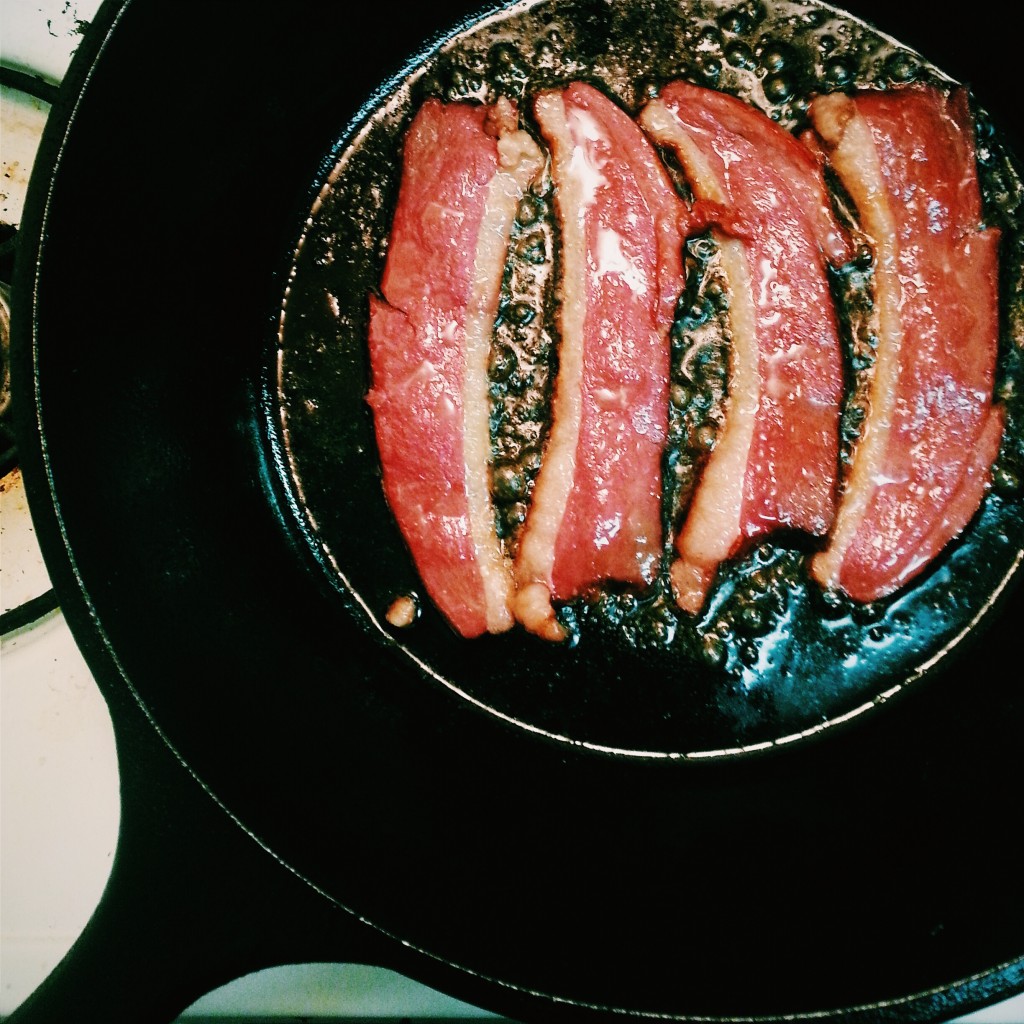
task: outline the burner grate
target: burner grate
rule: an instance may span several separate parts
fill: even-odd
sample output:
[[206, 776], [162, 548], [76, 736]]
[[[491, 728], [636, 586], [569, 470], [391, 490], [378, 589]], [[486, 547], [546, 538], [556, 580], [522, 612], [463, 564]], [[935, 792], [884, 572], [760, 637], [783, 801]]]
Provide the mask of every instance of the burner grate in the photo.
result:
[[[37, 143], [42, 121], [56, 96], [57, 87], [38, 76], [6, 66], [0, 66], [0, 84], [5, 94], [5, 116], [14, 111], [9, 137], [5, 130], [2, 197], [3, 205], [0, 214], [0, 488], [5, 496], [4, 519], [22, 505], [14, 499], [22, 485], [13, 419], [14, 400], [11, 377], [11, 295], [18, 245], [18, 230], [27, 169], [23, 147]], [[9, 607], [6, 601], [0, 618], [0, 635], [5, 636], [30, 625], [58, 608], [57, 598], [45, 575], [33, 573], [36, 590], [12, 587], [19, 594]], [[12, 532], [15, 524], [9, 521], [5, 525], [4, 544], [9, 580], [13, 571], [17, 544], [11, 537], [24, 535], [27, 531]]]

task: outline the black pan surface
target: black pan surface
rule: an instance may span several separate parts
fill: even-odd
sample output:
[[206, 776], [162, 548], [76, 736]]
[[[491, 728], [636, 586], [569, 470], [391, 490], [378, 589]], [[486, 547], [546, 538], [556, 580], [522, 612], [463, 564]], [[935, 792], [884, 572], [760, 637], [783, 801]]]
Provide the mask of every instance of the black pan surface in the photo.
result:
[[[401, 580], [403, 552], [384, 508], [359, 398], [365, 382], [356, 352], [329, 365], [353, 422], [335, 429], [346, 472], [319, 487], [320, 515], [335, 497], [328, 540], [349, 586], [334, 573], [301, 501], [280, 429], [276, 371], [281, 306], [297, 238], [342, 143], [402, 77], [480, 9], [459, 2], [415, 10], [298, 2], [257, 17], [250, 5], [182, 3], [171, 8], [136, 0], [105, 5], [72, 69], [45, 138], [19, 253], [15, 349], [21, 456], [43, 548], [67, 615], [113, 710], [129, 702], [238, 826], [324, 897], [415, 954], [408, 967], [425, 980], [517, 1017], [724, 1020], [810, 1016], [935, 1020], [1024, 987], [1024, 878], [1009, 833], [1019, 810], [1023, 700], [1014, 663], [1021, 598], [1014, 574], [1023, 540], [1018, 499], [996, 495], [972, 544], [962, 545], [936, 574], [962, 613], [945, 639], [870, 684], [892, 699], [846, 698], [841, 666], [823, 659], [800, 668], [826, 705], [817, 722], [869, 704], [839, 727], [811, 731], [806, 711], [726, 715], [708, 700], [714, 675], [681, 659], [671, 670], [696, 675], [667, 708], [664, 658], [626, 645], [539, 651], [518, 637], [488, 638], [464, 653], [429, 613], [402, 645], [378, 626], [380, 600]], [[847, 5], [966, 84], [1014, 147], [1012, 47], [1007, 32], [970, 16], [937, 25], [925, 4]], [[598, 37], [615, 4], [581, 2], [571, 7]], [[761, 741], [812, 733], [776, 747]], [[653, 728], [642, 702], [659, 708]]]

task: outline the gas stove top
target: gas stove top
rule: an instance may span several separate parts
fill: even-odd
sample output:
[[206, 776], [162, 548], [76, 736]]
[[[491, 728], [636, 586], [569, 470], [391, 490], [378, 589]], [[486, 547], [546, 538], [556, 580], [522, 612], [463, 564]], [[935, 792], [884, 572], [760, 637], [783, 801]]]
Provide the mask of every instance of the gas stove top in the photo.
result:
[[[107, 708], [58, 606], [36, 541], [15, 451], [8, 449], [5, 427], [0, 502], [0, 613], [2, 617], [2, 751], [2, 931], [0, 937], [0, 1017], [11, 1013], [48, 974], [78, 936], [100, 899], [116, 848], [119, 821], [118, 764]], [[0, 182], [0, 274], [8, 280], [24, 198], [39, 139], [61, 78], [99, 5], [99, 0], [3, 0], [0, 9], [2, 81], [2, 175]], [[385, 970], [360, 965], [304, 964], [260, 972], [210, 993], [182, 1015], [182, 1021], [207, 1018], [380, 1020], [385, 1019], [495, 1019], [491, 1015]], [[975, 1024], [1019, 1024], [1024, 1021], [1023, 994], [960, 1019]]]

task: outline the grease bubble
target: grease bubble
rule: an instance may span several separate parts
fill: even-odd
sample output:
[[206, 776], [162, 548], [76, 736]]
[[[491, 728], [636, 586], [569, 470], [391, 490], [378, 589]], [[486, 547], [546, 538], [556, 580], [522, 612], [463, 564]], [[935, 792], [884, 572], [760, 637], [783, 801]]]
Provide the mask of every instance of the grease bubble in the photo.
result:
[[766, 99], [774, 103], [783, 102], [792, 96], [794, 89], [790, 80], [787, 76], [780, 74], [773, 74], [766, 78], [763, 86]]
[[917, 76], [919, 69], [918, 63], [909, 53], [897, 52], [886, 61], [886, 72], [890, 80], [896, 83], [906, 83], [911, 81]]
[[827, 63], [824, 70], [824, 81], [827, 88], [834, 89], [845, 89], [851, 84], [853, 77], [852, 71], [847, 62], [840, 58], [835, 58]]
[[760, 64], [768, 72], [778, 72], [787, 67], [791, 59], [791, 52], [786, 45], [774, 40], [767, 40], [760, 49]]
[[519, 203], [517, 211], [517, 219], [519, 223], [525, 226], [529, 226], [533, 224], [540, 218], [542, 211], [542, 203], [535, 197], [527, 194]]
[[493, 478], [495, 493], [498, 500], [509, 501], [523, 497], [527, 488], [525, 479], [513, 466], [505, 465], [495, 470]]
[[736, 41], [729, 45], [725, 52], [725, 57], [728, 63], [734, 67], [741, 69], [750, 70], [755, 67], [755, 62], [753, 53], [749, 45], [744, 42]]
[[707, 48], [711, 47], [720, 48], [723, 43], [723, 37], [721, 32], [713, 26], [705, 26], [700, 33], [698, 40], [698, 45]]
[[713, 667], [720, 667], [726, 660], [727, 649], [724, 640], [713, 632], [702, 636], [700, 650], [701, 656], [705, 663]]
[[489, 376], [492, 380], [499, 382], [508, 380], [518, 367], [518, 358], [512, 349], [505, 345], [495, 345], [491, 350], [488, 370]]
[[722, 63], [717, 57], [707, 57], [700, 61], [700, 70], [706, 80], [710, 82], [714, 82], [718, 80], [722, 71]]
[[753, 28], [759, 25], [766, 19], [768, 12], [767, 5], [760, 0], [750, 0], [746, 7], [747, 14], [750, 23]]
[[719, 16], [718, 23], [723, 32], [739, 35], [748, 31], [750, 27], [750, 22], [745, 12], [738, 8], [725, 12]]
[[508, 313], [510, 320], [518, 326], [526, 326], [535, 318], [535, 310], [528, 303], [522, 302], [515, 302], [509, 308]]
[[717, 435], [716, 428], [711, 424], [703, 424], [696, 432], [694, 440], [697, 449], [707, 452], [711, 451], [714, 446]]
[[683, 409], [688, 406], [693, 396], [692, 390], [684, 384], [677, 383], [672, 386], [671, 391], [671, 399], [673, 404], [679, 409]]

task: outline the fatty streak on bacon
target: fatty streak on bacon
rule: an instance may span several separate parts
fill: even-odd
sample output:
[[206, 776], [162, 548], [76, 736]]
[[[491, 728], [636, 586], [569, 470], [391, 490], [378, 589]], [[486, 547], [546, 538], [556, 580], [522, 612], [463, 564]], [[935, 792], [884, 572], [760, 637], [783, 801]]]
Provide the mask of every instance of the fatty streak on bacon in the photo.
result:
[[670, 572], [678, 605], [689, 613], [699, 613], [721, 563], [738, 553], [749, 540], [784, 527], [823, 537], [833, 522], [838, 471], [838, 431], [842, 394], [842, 352], [826, 267], [827, 260], [838, 265], [851, 255], [849, 239], [834, 215], [819, 160], [796, 139], [755, 108], [729, 95], [674, 81], [642, 110], [639, 122], [657, 143], [676, 154], [699, 204], [718, 206], [716, 235], [730, 296], [730, 378], [725, 423], [706, 465], [676, 541], [677, 556]]
[[402, 178], [381, 287], [383, 300], [371, 294], [369, 342], [373, 380], [368, 399], [373, 411], [386, 495], [429, 595], [456, 630], [465, 637], [508, 630], [514, 622], [510, 609], [514, 587], [511, 566], [496, 536], [490, 490], [488, 359], [512, 223], [523, 192], [544, 167], [543, 157], [528, 133], [518, 130], [516, 109], [505, 99], [492, 107], [428, 99], [417, 113], [405, 137]]
[[983, 228], [972, 119], [966, 89], [943, 91], [930, 87], [909, 87], [898, 91], [815, 98], [810, 111], [815, 132], [852, 199], [874, 250], [874, 283], [878, 344], [865, 427], [858, 441], [830, 546], [813, 561], [812, 573], [824, 587], [842, 590], [857, 601], [870, 601], [892, 593], [919, 574], [976, 513], [985, 492], [1003, 432], [1003, 409], [992, 402], [998, 340], [998, 230]]
[[517, 558], [516, 616], [531, 631], [555, 641], [565, 635], [554, 614], [552, 601], [570, 599], [592, 584], [613, 580], [642, 585], [654, 581], [664, 551], [661, 512], [661, 462], [667, 433], [669, 364], [668, 330], [683, 282], [680, 220], [685, 210], [655, 150], [631, 118], [618, 106], [590, 85], [575, 83], [560, 91], [547, 91], [536, 97], [534, 109], [543, 138], [550, 148], [561, 249], [560, 344], [551, 429]]

